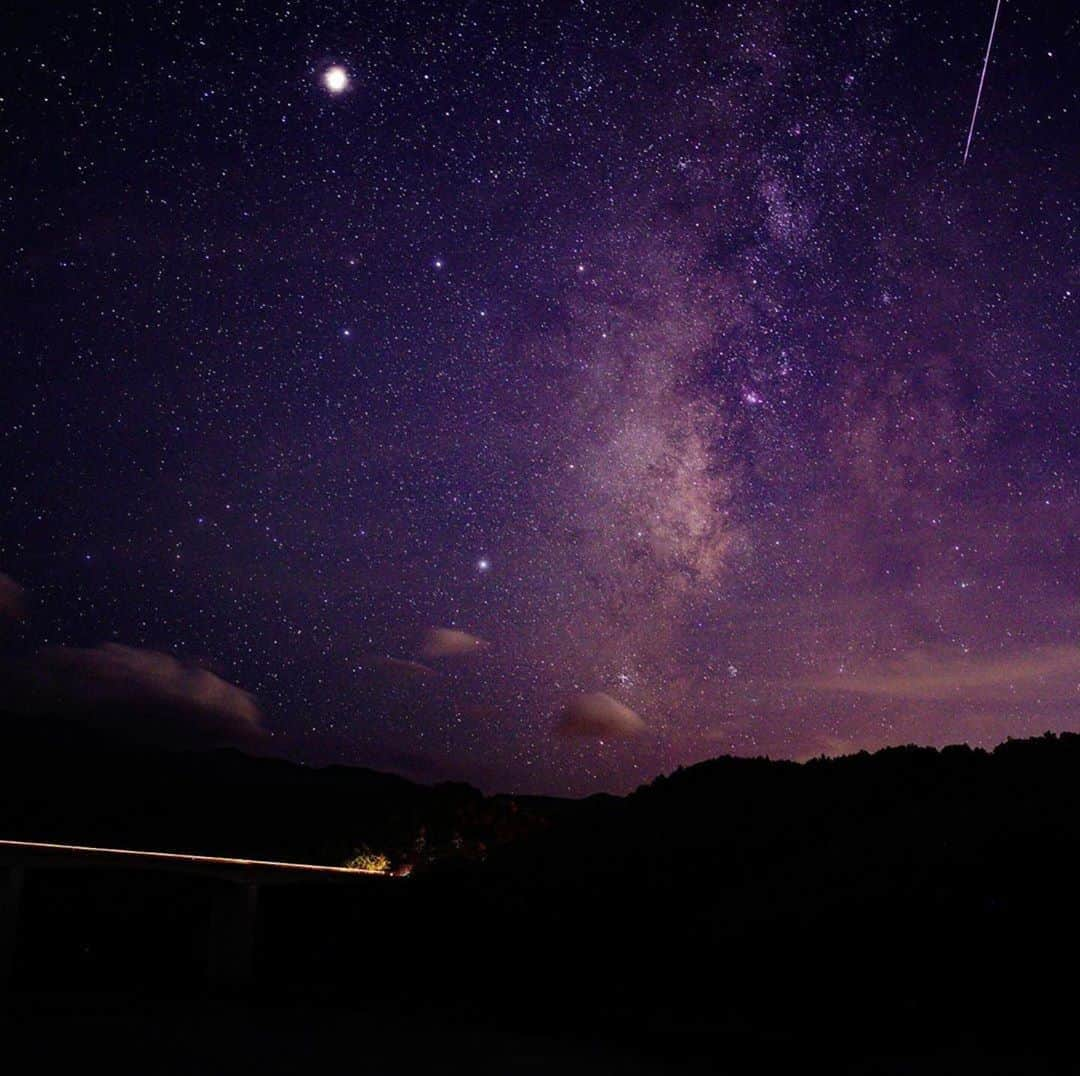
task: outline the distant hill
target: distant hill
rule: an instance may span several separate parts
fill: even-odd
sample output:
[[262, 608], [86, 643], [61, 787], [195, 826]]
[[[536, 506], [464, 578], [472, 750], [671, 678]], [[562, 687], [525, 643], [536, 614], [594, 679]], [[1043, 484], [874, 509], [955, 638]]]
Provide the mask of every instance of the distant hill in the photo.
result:
[[[942, 749], [908, 746], [798, 764], [761, 758], [717, 757], [657, 778], [625, 798], [602, 794], [577, 801], [538, 796], [484, 795], [465, 783], [450, 782], [429, 786], [363, 767], [313, 767], [233, 750], [180, 751], [134, 743], [72, 722], [51, 721], [36, 726], [0, 717], [4, 745], [0, 755], [0, 836], [337, 863], [364, 846], [386, 854], [396, 866], [450, 859], [486, 864], [487, 876], [527, 871], [531, 883], [559, 885], [568, 876], [673, 878], [704, 872], [733, 886], [762, 871], [821, 872], [826, 864], [850, 864], [865, 887], [870, 866], [895, 868], [917, 856], [924, 868], [955, 869], [958, 858], [986, 863], [1033, 855], [1049, 840], [1080, 840], [1080, 736], [1068, 733], [1007, 742], [990, 752], [958, 745]], [[997, 891], [989, 875], [980, 884]]]
[[[797, 1059], [806, 1043], [834, 1056], [891, 1043], [952, 1049], [977, 1034], [1017, 1052], [1071, 1033], [1073, 994], [1059, 985], [1080, 954], [1076, 864], [1080, 861], [1080, 736], [1065, 734], [1005, 743], [993, 751], [904, 747], [800, 764], [762, 759], [716, 758], [656, 779], [627, 797], [599, 795], [581, 801], [484, 795], [464, 784], [425, 786], [375, 771], [344, 767], [313, 768], [229, 751], [168, 752], [51, 726], [47, 736], [18, 726], [0, 755], [0, 836], [338, 863], [363, 846], [417, 869], [408, 881], [386, 883], [375, 897], [335, 887], [283, 887], [260, 896], [260, 985], [270, 996], [354, 997], [409, 1012], [463, 1010], [500, 1028], [557, 1026], [589, 1036], [709, 1031], [725, 1043], [782, 1039]], [[112, 967], [115, 982], [172, 982], [169, 964], [144, 959], [139, 936], [158, 944], [161, 909], [170, 909], [169, 937], [198, 937], [199, 919], [178, 896], [175, 881], [87, 876], [35, 878], [25, 976], [42, 983], [86, 973], [96, 983]]]
[[486, 797], [467, 784], [451, 782], [426, 787], [395, 775], [359, 767], [311, 767], [276, 758], [252, 757], [234, 749], [180, 751], [134, 743], [75, 723], [52, 720], [28, 727], [25, 718], [6, 722], [0, 719], [0, 822], [1, 837], [338, 864], [365, 847], [386, 855], [394, 865], [413, 865], [446, 856], [475, 859], [493, 845], [515, 839], [540, 826], [559, 809], [560, 801], [542, 798]]
[[786, 879], [812, 892], [798, 903], [823, 913], [830, 899], [850, 908], [852, 899], [884, 899], [904, 890], [910, 899], [971, 901], [973, 906], [1000, 908], [1024, 899], [1034, 886], [1064, 885], [1074, 872], [1073, 850], [1080, 847], [1080, 734], [1047, 734], [1041, 738], [1009, 741], [990, 751], [954, 745], [943, 749], [909, 746], [803, 763], [725, 757], [706, 761], [657, 778], [625, 798], [608, 797], [576, 804], [533, 841], [508, 847], [493, 855], [488, 869], [527, 873], [557, 886], [567, 876], [625, 881], [628, 877], [672, 888], [699, 878], [725, 889], [729, 912], [760, 919], [776, 900], [792, 900]]

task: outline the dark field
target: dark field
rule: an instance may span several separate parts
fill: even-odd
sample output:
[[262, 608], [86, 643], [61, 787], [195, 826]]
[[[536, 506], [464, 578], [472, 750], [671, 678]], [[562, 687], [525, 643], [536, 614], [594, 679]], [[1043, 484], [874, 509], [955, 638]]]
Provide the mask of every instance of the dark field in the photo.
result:
[[[1010, 743], [996, 751], [904, 749], [803, 765], [722, 759], [681, 771], [627, 797], [530, 805], [544, 819], [474, 856], [466, 839], [416, 863], [410, 877], [260, 886], [252, 983], [243, 989], [208, 989], [211, 943], [237, 888], [229, 881], [127, 869], [32, 870], [28, 872], [13, 976], [16, 1040], [105, 1052], [117, 1041], [150, 1071], [203, 1071], [208, 1050], [225, 1071], [233, 1055], [272, 1072], [341, 1055], [377, 1072], [429, 1068], [469, 1071], [789, 1071], [814, 1060], [842, 1072], [1070, 1071], [1078, 935], [1075, 876], [1080, 824], [1074, 774], [1080, 762], [1080, 739], [1065, 737]], [[325, 843], [339, 840], [342, 787], [368, 778], [339, 771], [328, 794], [317, 772], [235, 757], [228, 771], [261, 775], [243, 785], [210, 781], [220, 759], [161, 755], [157, 762], [172, 773], [169, 802], [178, 817], [186, 773], [201, 772], [192, 828], [229, 788], [255, 820], [258, 798], [307, 804], [303, 818]], [[396, 812], [428, 811], [427, 834], [467, 817], [501, 825], [495, 806], [464, 788], [433, 790], [392, 784]], [[68, 781], [50, 798], [55, 839], [67, 806], [67, 840], [103, 829], [93, 810], [74, 811], [79, 792]], [[231, 855], [273, 846], [273, 834], [254, 827], [245, 843], [233, 828]], [[348, 817], [349, 839], [363, 836], [365, 811]], [[138, 767], [143, 788], [154, 765], [145, 755]], [[285, 833], [282, 846], [296, 852], [300, 835]], [[384, 831], [389, 809], [371, 827]]]

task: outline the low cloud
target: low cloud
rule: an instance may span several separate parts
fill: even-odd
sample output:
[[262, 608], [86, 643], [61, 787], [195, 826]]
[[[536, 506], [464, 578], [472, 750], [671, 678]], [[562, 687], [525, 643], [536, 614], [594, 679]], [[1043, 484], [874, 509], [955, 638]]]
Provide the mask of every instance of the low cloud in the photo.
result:
[[603, 739], [632, 738], [642, 733], [646, 727], [641, 718], [629, 708], [604, 692], [593, 692], [578, 695], [571, 699], [562, 710], [555, 730], [558, 735], [570, 738], [590, 738]]
[[416, 661], [385, 656], [380, 656], [366, 659], [364, 665], [380, 674], [387, 679], [398, 681], [403, 681], [432, 678], [438, 675], [435, 670], [421, 663]]
[[468, 655], [489, 646], [484, 640], [464, 631], [448, 628], [432, 627], [426, 634], [420, 650], [420, 656], [427, 660]]
[[8, 575], [0, 572], [0, 620], [9, 619], [22, 619], [25, 615], [26, 610], [25, 601], [25, 590]]
[[991, 657], [914, 651], [895, 660], [847, 673], [835, 674], [806, 681], [805, 686], [822, 691], [915, 700], [1025, 701], [1037, 696], [1043, 699], [1075, 697], [1080, 683], [1080, 646], [1062, 645]]
[[130, 734], [141, 740], [178, 745], [210, 745], [251, 742], [262, 737], [261, 714], [253, 696], [199, 665], [186, 662], [164, 653], [110, 643], [88, 649], [61, 647], [42, 649], [23, 672], [30, 710], [83, 720], [96, 726]]

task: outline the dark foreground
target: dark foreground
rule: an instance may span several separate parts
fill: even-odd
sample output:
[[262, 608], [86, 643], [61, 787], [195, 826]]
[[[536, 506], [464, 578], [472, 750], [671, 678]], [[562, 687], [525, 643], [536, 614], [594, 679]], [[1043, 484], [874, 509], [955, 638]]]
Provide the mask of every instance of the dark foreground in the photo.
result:
[[[527, 826], [477, 860], [466, 855], [429, 860], [408, 879], [373, 879], [363, 886], [281, 885], [260, 890], [253, 983], [233, 997], [207, 995], [207, 949], [221, 880], [101, 868], [28, 874], [4, 1040], [6, 1050], [33, 1050], [38, 1071], [61, 1070], [65, 1052], [141, 1072], [307, 1071], [342, 1062], [365, 1072], [798, 1072], [812, 1067], [840, 1073], [1031, 1073], [1080, 1071], [1074, 1035], [1080, 927], [1076, 865], [1080, 860], [1080, 737], [1009, 743], [994, 753], [908, 749], [798, 766], [764, 761], [717, 760], [680, 772], [629, 797], [555, 805], [543, 825]], [[40, 799], [20, 817], [48, 818], [52, 838], [108, 827], [89, 805], [64, 828], [63, 812], [44, 813]], [[291, 775], [286, 789], [303, 798], [311, 789]], [[253, 821], [252, 786], [236, 787]], [[263, 828], [249, 840], [270, 847], [274, 835]], [[470, 818], [500, 818], [472, 802]], [[327, 832], [343, 822], [328, 814]]]
[[954, 1030], [946, 1041], [928, 1041], [914, 1029], [857, 1028], [839, 1024], [814, 1030], [757, 1032], [719, 1026], [662, 1030], [621, 1025], [591, 1033], [555, 1028], [503, 1026], [463, 1007], [444, 1005], [433, 1011], [387, 1003], [328, 1004], [148, 998], [102, 994], [24, 994], [15, 995], [3, 1016], [5, 1057], [32, 1063], [36, 1072], [68, 1072], [103, 1063], [107, 1071], [177, 1074], [243, 1072], [286, 1074], [346, 1069], [378, 1076], [418, 1072], [489, 1074], [604, 1074], [795, 1073], [826, 1070], [840, 1076], [977, 1073], [992, 1076], [1076, 1072], [1069, 1042], [1020, 1043], [1005, 1030], [991, 1038]]

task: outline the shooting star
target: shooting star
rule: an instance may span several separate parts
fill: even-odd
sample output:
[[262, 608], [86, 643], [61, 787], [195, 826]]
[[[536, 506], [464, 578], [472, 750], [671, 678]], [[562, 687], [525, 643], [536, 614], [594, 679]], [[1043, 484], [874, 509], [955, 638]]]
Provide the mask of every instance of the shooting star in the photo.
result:
[[1002, 0], [996, 0], [996, 4], [986, 52], [985, 54], [974, 107], [964, 152], [963, 162], [966, 166], [968, 158], [984, 83]]

